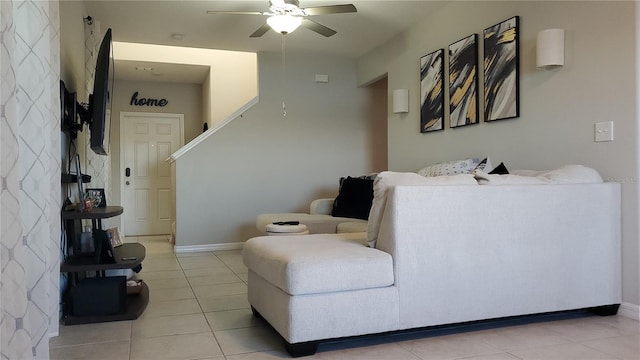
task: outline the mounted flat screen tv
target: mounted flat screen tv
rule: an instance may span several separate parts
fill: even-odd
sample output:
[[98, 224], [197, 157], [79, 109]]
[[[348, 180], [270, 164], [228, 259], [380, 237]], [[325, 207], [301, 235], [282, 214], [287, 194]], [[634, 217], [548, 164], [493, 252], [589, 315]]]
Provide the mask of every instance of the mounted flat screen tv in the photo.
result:
[[110, 135], [110, 122], [113, 84], [114, 80], [114, 62], [112, 48], [112, 34], [111, 29], [108, 29], [101, 43], [97, 57], [95, 73], [93, 93], [90, 97], [90, 109], [91, 119], [89, 123], [90, 137], [90, 147], [96, 154], [107, 155], [109, 151]]

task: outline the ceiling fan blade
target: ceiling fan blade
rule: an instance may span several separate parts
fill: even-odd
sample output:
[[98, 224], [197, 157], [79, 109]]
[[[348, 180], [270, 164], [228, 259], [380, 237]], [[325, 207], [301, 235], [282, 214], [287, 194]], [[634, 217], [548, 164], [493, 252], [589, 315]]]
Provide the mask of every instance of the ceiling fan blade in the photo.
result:
[[321, 15], [341, 13], [352, 13], [357, 12], [356, 7], [352, 4], [347, 4], [343, 5], [334, 5], [324, 6], [305, 8], [303, 9], [307, 14], [312, 16], [315, 15]]
[[239, 15], [267, 15], [269, 14], [265, 12], [245, 11], [208, 11], [205, 13], [210, 14], [220, 14]]
[[309, 19], [304, 19], [302, 22], [301, 26], [320, 34], [326, 37], [334, 36], [337, 32], [334, 30], [318, 23]]
[[264, 36], [263, 35], [267, 32], [272, 28], [266, 23], [263, 25], [254, 32], [254, 33], [249, 36], [253, 38]]

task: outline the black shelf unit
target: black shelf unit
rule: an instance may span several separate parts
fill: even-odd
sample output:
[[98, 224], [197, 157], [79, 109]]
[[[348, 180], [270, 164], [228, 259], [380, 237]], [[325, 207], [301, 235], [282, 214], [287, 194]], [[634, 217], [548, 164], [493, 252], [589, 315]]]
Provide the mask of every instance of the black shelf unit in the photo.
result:
[[[68, 183], [77, 183], [78, 179], [78, 178], [77, 174], [64, 174], [64, 172], [61, 176], [61, 181], [63, 184]], [[81, 174], [81, 178], [83, 183], [87, 183], [91, 182], [91, 176], [86, 174]]]
[[[66, 272], [102, 271], [108, 270], [127, 269], [133, 268], [141, 264], [145, 257], [146, 253], [143, 245], [136, 243], [126, 243], [118, 247], [114, 248], [114, 258], [117, 263], [104, 263], [96, 264], [94, 255], [93, 253], [89, 254], [71, 257], [61, 264], [61, 271]], [[123, 258], [129, 258], [134, 256], [137, 260], [132, 260], [124, 261]]]
[[149, 300], [149, 290], [147, 285], [143, 281], [141, 292], [136, 295], [128, 295], [126, 302], [126, 312], [114, 315], [93, 316], [75, 316], [71, 314], [65, 314], [63, 321], [63, 325], [74, 325], [104, 322], [131, 320], [137, 319], [144, 311]]
[[[92, 229], [102, 229], [102, 219], [118, 216], [123, 213], [123, 208], [119, 206], [108, 206], [100, 208], [94, 208], [89, 211], [81, 212], [75, 210], [63, 211], [61, 216], [66, 225], [69, 246], [72, 254], [61, 263], [60, 270], [70, 274], [70, 279], [74, 280], [78, 274], [85, 274], [89, 272], [95, 272], [95, 277], [104, 277], [105, 270], [130, 269], [139, 266], [146, 256], [146, 250], [143, 245], [136, 243], [126, 243], [113, 249], [115, 263], [96, 263], [95, 253], [81, 253], [81, 248], [79, 238], [82, 226], [82, 220], [92, 220]], [[137, 319], [144, 311], [149, 300], [149, 288], [143, 281], [140, 293], [126, 296], [125, 309], [122, 313], [110, 315], [91, 315], [77, 316], [71, 313], [70, 309], [65, 309], [62, 321], [63, 325], [71, 325]], [[71, 288], [75, 285], [75, 281], [70, 281]], [[123, 258], [136, 258], [133, 260], [123, 260]]]
[[86, 219], [99, 220], [112, 217], [119, 215], [123, 213], [123, 208], [120, 206], [105, 206], [107, 207], [95, 208], [88, 211], [83, 212], [74, 210], [62, 212], [62, 220], [81, 220]]

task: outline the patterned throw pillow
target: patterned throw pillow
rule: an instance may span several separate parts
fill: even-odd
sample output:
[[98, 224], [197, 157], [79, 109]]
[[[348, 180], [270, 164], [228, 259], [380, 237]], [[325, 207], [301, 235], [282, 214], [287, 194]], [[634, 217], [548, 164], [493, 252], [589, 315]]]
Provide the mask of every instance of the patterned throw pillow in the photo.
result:
[[493, 167], [491, 163], [491, 161], [488, 157], [486, 158], [485, 158], [476, 166], [472, 172], [478, 171], [489, 172]]
[[422, 169], [417, 172], [418, 174], [426, 177], [441, 176], [448, 176], [460, 174], [467, 174], [472, 172], [481, 161], [481, 159], [477, 158], [471, 158], [469, 159], [452, 161], [441, 163], [436, 164], [426, 167]]
[[476, 166], [472, 172], [474, 175], [479, 173], [492, 174], [498, 174], [502, 175], [509, 174], [509, 172], [505, 165], [501, 162], [495, 169], [491, 163], [491, 161], [488, 157], [484, 159]]

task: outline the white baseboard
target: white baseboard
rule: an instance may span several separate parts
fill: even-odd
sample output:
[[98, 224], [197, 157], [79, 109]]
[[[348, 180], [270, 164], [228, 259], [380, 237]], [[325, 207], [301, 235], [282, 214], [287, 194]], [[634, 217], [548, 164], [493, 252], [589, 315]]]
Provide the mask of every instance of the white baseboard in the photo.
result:
[[232, 243], [210, 244], [202, 245], [180, 246], [174, 246], [174, 252], [177, 254], [183, 253], [204, 252], [217, 251], [234, 250], [238, 250], [243, 248], [244, 242], [236, 242]]
[[618, 315], [632, 319], [636, 320], [640, 320], [640, 305], [637, 305], [625, 302], [621, 304], [619, 309], [618, 311]]

